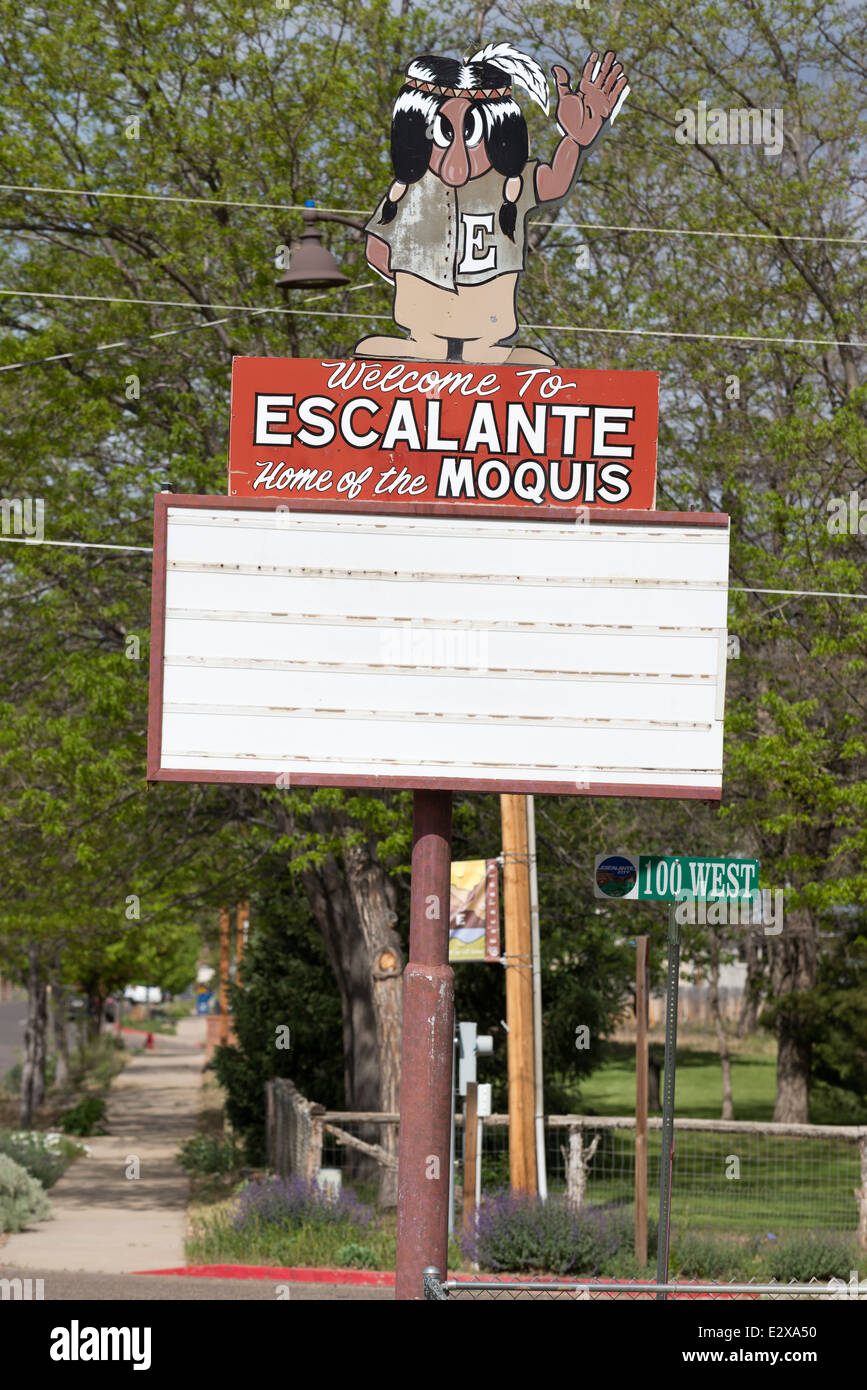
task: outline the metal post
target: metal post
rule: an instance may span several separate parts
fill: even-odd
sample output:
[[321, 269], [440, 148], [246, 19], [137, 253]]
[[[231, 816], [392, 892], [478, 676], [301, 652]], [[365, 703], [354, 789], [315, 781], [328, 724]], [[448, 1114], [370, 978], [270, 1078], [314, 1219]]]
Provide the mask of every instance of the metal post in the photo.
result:
[[542, 1037], [542, 1008], [539, 905], [535, 823], [534, 795], [527, 795], [527, 818], [528, 834], [532, 969], [533, 987], [535, 1108], [535, 1129], [537, 1180], [539, 1196], [544, 1203], [547, 1199], [546, 1145], [545, 1139]]
[[409, 958], [404, 973], [397, 1230], [396, 1299], [417, 1301], [423, 1298], [423, 1272], [431, 1266], [447, 1271], [450, 1117], [453, 1110], [452, 1071], [454, 1028], [454, 973], [448, 962], [448, 944], [452, 794], [444, 791], [415, 791], [414, 802]]
[[455, 1193], [455, 1162], [456, 1148], [455, 1115], [456, 1100], [455, 1087], [457, 1068], [458, 1037], [455, 1033], [453, 1041], [451, 1083], [449, 1165], [448, 1231], [450, 1238], [454, 1233]]
[[[657, 1260], [657, 1284], [668, 1282], [671, 1204], [671, 1189], [674, 1143], [675, 1061], [677, 1033], [680, 943], [679, 926], [676, 916], [676, 902], [671, 902], [669, 906], [668, 965], [662, 1118], [662, 1147], [660, 1165], [660, 1199]], [[656, 1293], [657, 1300], [666, 1301], [667, 1293]]]
[[648, 935], [640, 935], [636, 942], [636, 1114], [635, 1151], [635, 1257], [640, 1266], [647, 1264], [647, 1124], [648, 1102]]

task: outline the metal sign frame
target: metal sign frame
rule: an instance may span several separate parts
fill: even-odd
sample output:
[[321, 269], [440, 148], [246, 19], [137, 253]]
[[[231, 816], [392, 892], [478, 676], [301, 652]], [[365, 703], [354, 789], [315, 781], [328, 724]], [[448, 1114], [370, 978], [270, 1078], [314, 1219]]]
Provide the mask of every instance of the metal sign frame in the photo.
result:
[[[166, 609], [168, 510], [246, 513], [288, 511], [295, 515], [317, 513], [353, 517], [441, 517], [446, 525], [462, 517], [475, 523], [485, 520], [534, 525], [538, 529], [567, 525], [577, 535], [574, 513], [569, 510], [470, 504], [466, 506], [367, 502], [357, 499], [339, 509], [333, 501], [297, 499], [290, 508], [275, 499], [245, 499], [159, 494], [155, 499], [155, 513], [148, 761], [148, 780], [161, 781], [275, 784], [275, 768], [239, 770], [217, 766], [180, 767], [163, 764], [162, 742]], [[676, 781], [676, 770], [644, 781], [574, 781], [561, 776], [535, 777], [528, 760], [529, 776], [516, 777], [506, 772], [488, 777], [423, 775], [413, 772], [354, 773], [292, 770], [290, 785], [429, 789], [489, 792], [546, 793], [683, 798], [717, 801], [721, 795], [721, 783], [695, 784], [701, 773], [691, 773], [693, 780]], [[728, 532], [729, 519], [725, 514], [601, 511], [594, 513], [587, 527], [621, 530], [637, 529], [697, 531], [703, 529]], [[714, 687], [717, 724], [721, 724], [725, 665], [725, 627], [707, 627], [719, 653]], [[608, 585], [623, 591], [624, 615], [629, 614], [629, 590], [636, 594], [640, 581], [618, 576], [615, 580], [585, 581], [593, 585]], [[719, 590], [720, 578], [695, 584], [697, 589]], [[668, 581], [650, 579], [646, 582], [663, 592]], [[688, 581], [672, 579], [669, 587], [684, 587]], [[630, 622], [618, 626], [628, 630]]]

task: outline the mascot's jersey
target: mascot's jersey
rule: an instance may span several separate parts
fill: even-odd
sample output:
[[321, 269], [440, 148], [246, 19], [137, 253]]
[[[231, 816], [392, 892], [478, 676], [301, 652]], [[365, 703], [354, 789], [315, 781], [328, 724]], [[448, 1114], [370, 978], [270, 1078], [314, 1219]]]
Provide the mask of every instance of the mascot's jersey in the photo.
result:
[[502, 274], [521, 272], [525, 267], [526, 217], [537, 204], [535, 174], [537, 161], [528, 161], [523, 170], [521, 192], [515, 204], [517, 214], [514, 242], [505, 236], [499, 226], [499, 213], [503, 203], [504, 176], [492, 169], [457, 189], [446, 185], [429, 169], [419, 181], [408, 186], [391, 223], [380, 224], [384, 198], [365, 229], [391, 247], [390, 268], [394, 273], [408, 272], [436, 286], [452, 291], [464, 286], [481, 284]]

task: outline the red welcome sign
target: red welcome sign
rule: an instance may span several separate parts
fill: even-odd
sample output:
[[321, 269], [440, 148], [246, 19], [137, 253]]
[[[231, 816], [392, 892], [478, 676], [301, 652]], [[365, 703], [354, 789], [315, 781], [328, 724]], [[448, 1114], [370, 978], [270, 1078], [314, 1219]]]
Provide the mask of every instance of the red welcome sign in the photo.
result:
[[236, 358], [233, 364], [228, 495], [242, 497], [316, 497], [350, 503], [356, 500], [472, 502], [583, 508], [653, 509], [655, 500], [659, 376], [645, 371], [612, 372], [543, 367], [310, 359]]

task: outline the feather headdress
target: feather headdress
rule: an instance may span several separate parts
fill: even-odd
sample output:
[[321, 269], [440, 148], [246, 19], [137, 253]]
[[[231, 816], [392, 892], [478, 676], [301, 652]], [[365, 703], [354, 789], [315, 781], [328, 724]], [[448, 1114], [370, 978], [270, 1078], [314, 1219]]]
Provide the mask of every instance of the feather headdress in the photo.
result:
[[548, 81], [543, 69], [534, 59], [520, 52], [507, 42], [488, 44], [485, 48], [474, 54], [469, 61], [473, 63], [484, 62], [490, 63], [505, 72], [526, 89], [531, 98], [542, 108], [546, 115], [549, 113], [549, 92]]

